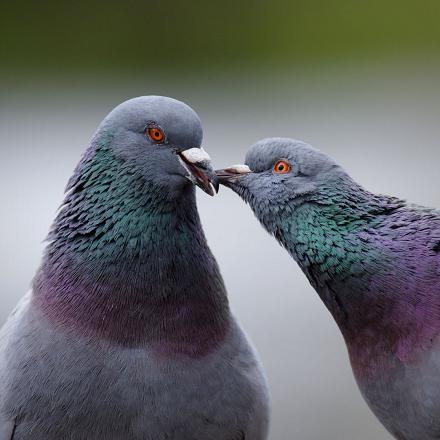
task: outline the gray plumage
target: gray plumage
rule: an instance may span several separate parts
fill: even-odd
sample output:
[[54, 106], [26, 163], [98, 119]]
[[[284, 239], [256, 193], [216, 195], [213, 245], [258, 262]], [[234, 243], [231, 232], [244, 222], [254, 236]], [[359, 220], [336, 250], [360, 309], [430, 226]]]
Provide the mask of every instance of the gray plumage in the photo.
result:
[[261, 223], [286, 249], [299, 265], [336, 321], [346, 342], [353, 371], [362, 394], [378, 419], [399, 440], [432, 440], [440, 438], [440, 214], [438, 210], [412, 205], [395, 197], [373, 194], [360, 186], [330, 157], [302, 142], [289, 139], [275, 138], [261, 141], [250, 148], [246, 157], [247, 166], [236, 166], [219, 173], [228, 185], [248, 203]]
[[[54, 223], [42, 265], [34, 281], [32, 291], [26, 295], [0, 331], [0, 440], [94, 440], [98, 439], [183, 440], [266, 440], [268, 430], [269, 408], [267, 386], [258, 358], [230, 311], [221, 275], [206, 242], [197, 212], [193, 182], [211, 194], [215, 181], [205, 155], [197, 152], [202, 138], [200, 121], [192, 109], [180, 102], [164, 97], [142, 97], [121, 104], [103, 121], [69, 183], [65, 201]], [[192, 161], [197, 156], [203, 157], [203, 164]]]

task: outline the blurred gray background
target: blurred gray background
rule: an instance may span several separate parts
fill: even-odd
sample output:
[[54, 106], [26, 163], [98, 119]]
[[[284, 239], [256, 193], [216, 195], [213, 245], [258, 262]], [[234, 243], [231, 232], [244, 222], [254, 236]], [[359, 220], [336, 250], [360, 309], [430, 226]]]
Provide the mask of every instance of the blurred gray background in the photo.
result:
[[[427, 72], [403, 66], [384, 69], [334, 70], [319, 74], [263, 76], [251, 83], [242, 78], [233, 83], [226, 79], [171, 83], [156, 79], [102, 83], [92, 82], [40, 83], [38, 87], [14, 86], [2, 92], [0, 104], [0, 143], [1, 147], [0, 190], [2, 213], [0, 218], [1, 250], [0, 319], [2, 323], [14, 305], [27, 289], [39, 262], [46, 232], [62, 199], [65, 184], [99, 122], [113, 106], [129, 97], [144, 94], [165, 94], [184, 100], [199, 112], [205, 127], [204, 145], [218, 167], [242, 161], [249, 145], [260, 138], [274, 135], [301, 138], [320, 148], [337, 159], [360, 182], [370, 190], [396, 195], [422, 204], [440, 207], [439, 178], [440, 150], [440, 92], [437, 71]], [[233, 310], [259, 350], [269, 378], [273, 401], [272, 439], [385, 440], [389, 437], [370, 413], [358, 392], [351, 373], [343, 340], [331, 317], [292, 259], [260, 226], [249, 209], [229, 190], [222, 188], [217, 197], [211, 198], [198, 190], [199, 207], [209, 243], [220, 264], [229, 292]], [[396, 69], [404, 72], [396, 77]]]
[[[330, 154], [344, 166], [352, 176], [370, 190], [399, 196], [420, 204], [440, 207], [439, 176], [440, 152], [440, 54], [439, 2], [429, 0], [423, 3], [390, 0], [359, 3], [346, 0], [312, 2], [279, 0], [272, 2], [223, 2], [220, 6], [198, 2], [184, 7], [176, 2], [155, 3], [132, 0], [124, 6], [109, 1], [104, 9], [97, 3], [39, 3], [37, 8], [26, 8], [12, 3], [0, 5], [0, 238], [0, 325], [27, 289], [39, 263], [47, 230], [63, 197], [63, 189], [97, 125], [112, 108], [125, 99], [146, 94], [164, 94], [187, 102], [200, 114], [205, 130], [204, 145], [218, 168], [243, 161], [246, 149], [261, 137], [284, 136], [302, 139]], [[367, 409], [354, 383], [343, 340], [331, 317], [292, 259], [260, 226], [250, 210], [232, 193], [225, 188], [213, 199], [198, 191], [199, 208], [210, 246], [219, 261], [234, 311], [259, 351], [269, 379], [273, 402], [271, 440], [382, 440], [391, 439]]]

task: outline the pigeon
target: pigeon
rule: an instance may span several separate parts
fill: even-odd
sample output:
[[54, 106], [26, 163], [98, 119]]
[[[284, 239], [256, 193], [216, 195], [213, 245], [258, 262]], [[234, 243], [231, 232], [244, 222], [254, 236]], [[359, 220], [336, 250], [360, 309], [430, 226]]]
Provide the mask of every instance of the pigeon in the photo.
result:
[[363, 396], [376, 417], [397, 440], [432, 440], [440, 437], [440, 211], [410, 204], [398, 198], [371, 193], [358, 184], [333, 159], [303, 142], [284, 138], [272, 138], [259, 141], [248, 150], [244, 165], [236, 165], [217, 172], [220, 179], [249, 205], [262, 225], [288, 252], [299, 265], [337, 323], [346, 343], [353, 372]]
[[207, 244], [196, 206], [195, 184], [212, 196], [219, 184], [208, 154], [201, 148], [202, 128], [198, 115], [186, 104], [167, 97], [145, 96], [129, 100], [116, 107], [101, 123], [67, 186], [65, 199], [50, 231], [44, 256], [29, 293], [23, 298], [0, 332], [0, 440], [117, 440], [267, 440], [269, 421], [269, 398], [265, 375], [255, 350], [231, 313], [225, 288], [217, 263]]

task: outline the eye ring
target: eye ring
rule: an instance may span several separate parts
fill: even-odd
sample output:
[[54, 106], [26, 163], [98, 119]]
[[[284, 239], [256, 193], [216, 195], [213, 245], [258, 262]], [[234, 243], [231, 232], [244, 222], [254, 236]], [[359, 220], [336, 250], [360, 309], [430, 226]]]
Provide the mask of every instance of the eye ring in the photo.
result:
[[156, 126], [151, 126], [146, 128], [146, 133], [152, 141], [158, 144], [164, 143], [165, 139], [165, 135], [164, 131], [160, 128]]
[[291, 168], [290, 164], [285, 160], [278, 160], [275, 164], [273, 168], [274, 172], [278, 174], [285, 174], [289, 172]]

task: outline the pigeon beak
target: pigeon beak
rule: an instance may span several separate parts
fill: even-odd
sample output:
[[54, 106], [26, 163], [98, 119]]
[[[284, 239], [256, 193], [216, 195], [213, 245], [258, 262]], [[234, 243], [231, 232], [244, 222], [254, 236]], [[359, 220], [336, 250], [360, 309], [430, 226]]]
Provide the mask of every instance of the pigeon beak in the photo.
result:
[[181, 163], [188, 172], [188, 179], [192, 181], [196, 185], [209, 195], [214, 196], [218, 191], [220, 182], [212, 165], [210, 157], [204, 149], [195, 147], [184, 151], [177, 151], [177, 154], [181, 162]]
[[246, 165], [242, 164], [237, 164], [239, 165], [234, 165], [224, 169], [216, 170], [216, 173], [220, 183], [226, 185], [226, 187], [229, 183], [233, 183], [242, 177], [252, 172], [250, 168]]

